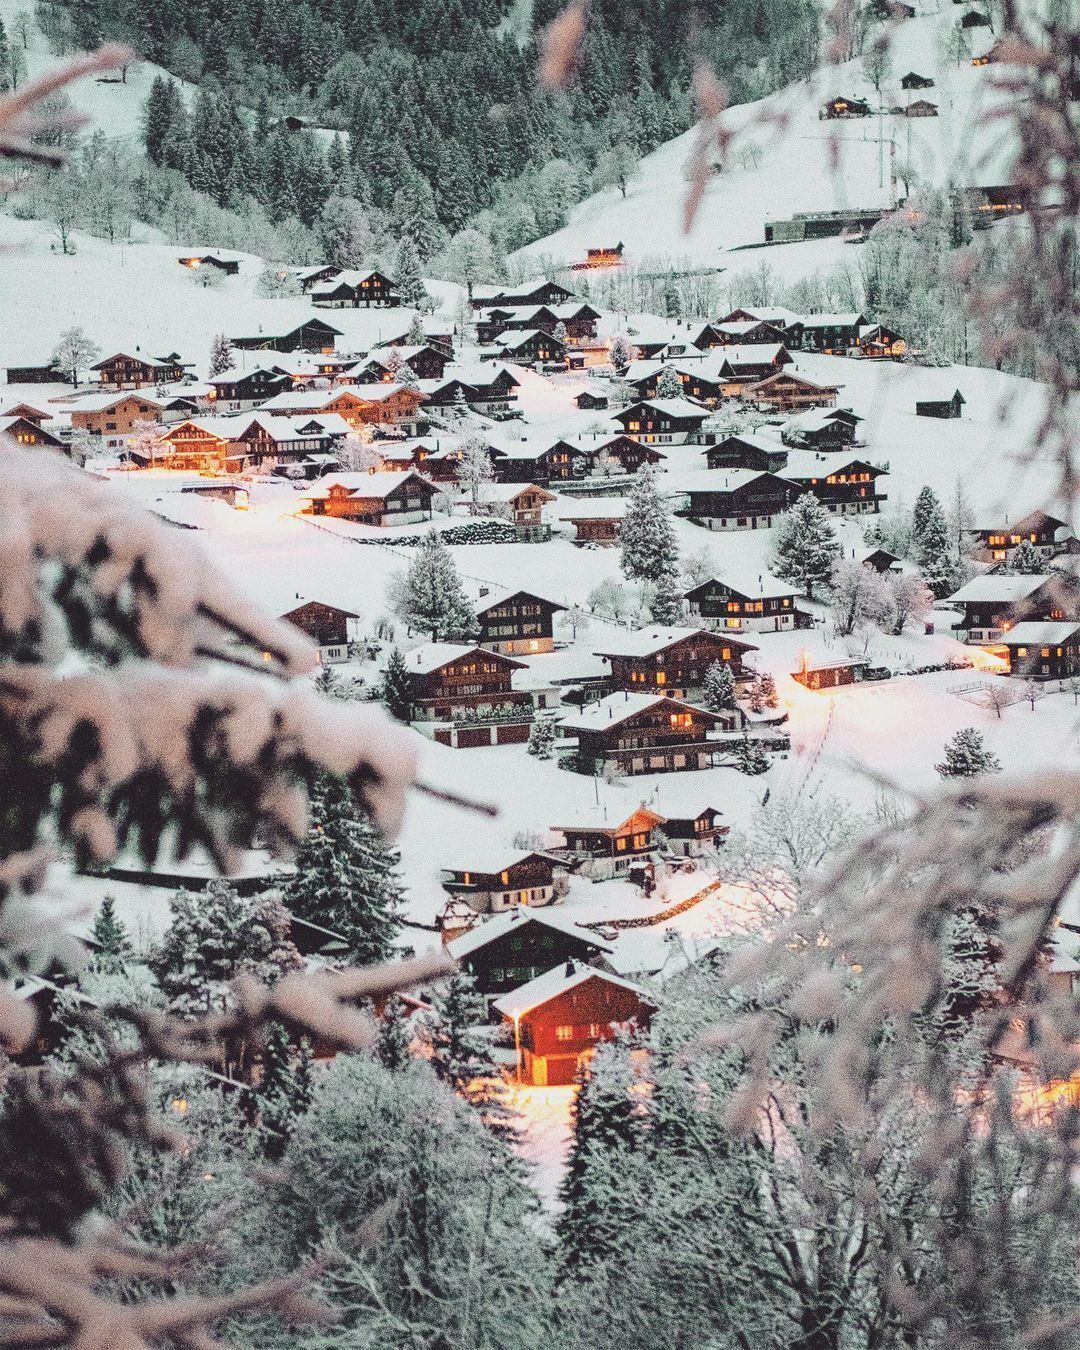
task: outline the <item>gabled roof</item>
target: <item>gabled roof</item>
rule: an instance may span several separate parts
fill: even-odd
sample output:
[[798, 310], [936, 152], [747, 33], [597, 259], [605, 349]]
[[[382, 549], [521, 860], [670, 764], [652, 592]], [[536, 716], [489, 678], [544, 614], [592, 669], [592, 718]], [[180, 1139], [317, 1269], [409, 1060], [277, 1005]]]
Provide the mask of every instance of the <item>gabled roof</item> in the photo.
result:
[[324, 600], [314, 599], [309, 597], [301, 600], [289, 610], [279, 616], [283, 619], [289, 619], [301, 610], [312, 604], [321, 604], [324, 608], [349, 618], [356, 619], [361, 616], [352, 611]]
[[562, 521], [616, 519], [622, 519], [626, 514], [627, 502], [626, 497], [585, 497], [581, 498], [562, 498], [556, 510], [558, 519]]
[[718, 360], [720, 372], [726, 367], [734, 371], [741, 366], [758, 366], [785, 359], [790, 363], [793, 359], [783, 343], [777, 344], [745, 344], [733, 345], [721, 348], [712, 354], [714, 360]]
[[1036, 592], [1052, 579], [1048, 574], [1008, 575], [987, 573], [972, 579], [949, 597], [947, 602], [1013, 602], [1024, 599]]
[[[532, 923], [581, 940], [608, 953], [614, 949], [593, 931], [576, 922], [567, 914], [546, 907], [542, 909], [523, 906], [491, 917], [446, 945], [448, 954], [459, 961], [517, 929], [521, 929]], [[515, 853], [508, 849], [506, 854], [516, 861], [531, 854], [528, 850]]]
[[475, 644], [461, 643], [430, 643], [410, 651], [404, 658], [407, 672], [414, 674], [431, 674], [451, 663], [475, 655], [481, 660], [499, 662], [514, 669], [524, 669], [526, 664], [510, 657], [489, 651]]
[[794, 382], [805, 387], [825, 392], [837, 393], [840, 386], [821, 384], [810, 380], [805, 376], [792, 371], [782, 370], [776, 372], [749, 386], [747, 392], [751, 394], [755, 392], [769, 387], [776, 382], [783, 381]]
[[780, 476], [764, 470], [729, 468], [692, 470], [666, 475], [672, 481], [664, 487], [673, 494], [684, 492], [720, 492], [737, 491], [763, 478], [769, 478], [793, 486]]
[[726, 435], [714, 445], [701, 448], [703, 455], [729, 442], [735, 441], [770, 454], [782, 453], [786, 455], [790, 449], [779, 440], [755, 431], [753, 432], [733, 432]]
[[91, 370], [101, 370], [117, 361], [135, 361], [150, 367], [154, 367], [164, 370], [172, 367], [180, 363], [173, 361], [164, 361], [156, 358], [145, 356], [134, 356], [120, 352], [103, 359], [90, 367]]
[[853, 426], [864, 419], [846, 409], [829, 409], [817, 408], [805, 411], [790, 418], [785, 422], [784, 427], [809, 432], [825, 429], [833, 422], [848, 423]]
[[1025, 534], [1052, 526], [1055, 530], [1068, 527], [1068, 523], [1050, 515], [1041, 508], [1037, 508], [1009, 524], [980, 527], [982, 532], [989, 532], [1007, 534]]
[[866, 323], [865, 317], [860, 313], [854, 312], [846, 313], [823, 313], [809, 314], [802, 317], [803, 327], [829, 327], [858, 326]]
[[507, 601], [519, 596], [535, 601], [551, 608], [553, 612], [566, 610], [566, 606], [533, 592], [520, 588], [512, 588], [498, 591], [482, 597], [477, 602], [475, 607], [477, 615], [481, 616], [496, 607], [503, 604]]
[[857, 470], [868, 471], [875, 475], [883, 475], [886, 471], [848, 451], [837, 452], [825, 450], [819, 451], [812, 449], [791, 449], [788, 453], [788, 461], [783, 471], [784, 476], [801, 482], [811, 478], [823, 479], [832, 475]]
[[[597, 655], [604, 657], [616, 656], [625, 657], [648, 657], [667, 650], [676, 644], [695, 637], [707, 637], [710, 641], [725, 642], [733, 641], [728, 634], [716, 633], [693, 627], [672, 627], [664, 628], [650, 627], [633, 632], [629, 632], [597, 649]], [[744, 649], [757, 650], [751, 645], [736, 639], [732, 644]]]
[[1025, 621], [1016, 624], [1000, 638], [995, 640], [994, 644], [1010, 647], [1025, 646], [1056, 645], [1066, 641], [1080, 631], [1080, 621], [1053, 622]]
[[574, 962], [566, 962], [493, 1001], [493, 1008], [508, 1018], [520, 1017], [588, 981], [594, 979], [631, 991], [646, 1005], [655, 1006], [654, 1001], [638, 986], [620, 977], [593, 967]]
[[730, 591], [750, 599], [782, 598], [795, 596], [797, 592], [792, 585], [777, 578], [768, 573], [760, 573], [755, 576], [740, 576], [728, 572], [721, 576], [715, 576], [698, 584], [684, 593], [686, 598], [694, 598], [700, 593], [705, 593], [715, 585], [727, 587]]
[[415, 480], [434, 491], [438, 491], [428, 480], [414, 470], [388, 472], [384, 471], [345, 473], [331, 475], [321, 479], [302, 495], [306, 499], [321, 499], [328, 496], [331, 486], [345, 486], [348, 490], [348, 495], [357, 499], [383, 499], [410, 480]]
[[710, 410], [690, 400], [681, 398], [659, 399], [638, 400], [627, 408], [613, 414], [616, 420], [629, 417], [636, 409], [645, 408], [659, 412], [669, 417], [684, 419], [694, 417], [702, 421], [709, 415]]
[[507, 348], [511, 350], [517, 350], [533, 339], [538, 338], [564, 345], [561, 340], [539, 329], [527, 329], [525, 330], [506, 330], [498, 335], [493, 340], [493, 345]]
[[[556, 495], [533, 483], [486, 483], [481, 486], [478, 495], [478, 504], [493, 503], [512, 503], [526, 492], [539, 493], [543, 502], [556, 501]], [[471, 502], [472, 498], [470, 493], [466, 493], [458, 500]]]
[[619, 692], [608, 696], [599, 701], [561, 719], [559, 725], [572, 730], [600, 731], [617, 726], [633, 717], [658, 705], [669, 705], [672, 713], [694, 712], [713, 722], [724, 720], [723, 715], [698, 707], [683, 700], [660, 694]]
[[615, 836], [634, 828], [650, 828], [665, 824], [667, 817], [656, 812], [641, 804], [624, 819], [613, 825], [602, 823], [596, 823], [591, 820], [578, 822], [572, 825], [558, 825], [551, 827], [564, 834], [568, 831], [575, 832], [587, 832]]

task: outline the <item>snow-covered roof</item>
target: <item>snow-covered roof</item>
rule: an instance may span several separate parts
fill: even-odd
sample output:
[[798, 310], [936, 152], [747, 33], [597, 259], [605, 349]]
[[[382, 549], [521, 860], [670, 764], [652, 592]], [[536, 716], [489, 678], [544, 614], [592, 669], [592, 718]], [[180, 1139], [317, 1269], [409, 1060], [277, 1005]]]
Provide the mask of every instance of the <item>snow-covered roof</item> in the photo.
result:
[[1016, 624], [996, 642], [1006, 646], [1033, 646], [1061, 644], [1080, 631], [1080, 620], [1073, 621], [1057, 622], [1022, 621]]
[[649, 656], [665, 650], [680, 641], [701, 634], [703, 630], [693, 627], [658, 627], [654, 626], [628, 633], [604, 642], [596, 651], [602, 656], [615, 656], [638, 657]]
[[493, 345], [504, 347], [514, 350], [518, 349], [533, 338], [543, 338], [549, 341], [559, 341], [540, 329], [526, 329], [524, 330], [505, 330], [493, 339]]
[[835, 409], [815, 408], [791, 417], [784, 425], [789, 428], [810, 432], [820, 430], [839, 420], [838, 414], [843, 413], [854, 422], [864, 420], [847, 409]]
[[[476, 951], [511, 932], [533, 922], [567, 935], [579, 938], [604, 951], [610, 952], [614, 949], [594, 932], [573, 920], [569, 915], [549, 907], [539, 908], [523, 906], [491, 917], [447, 944], [447, 951], [450, 956], [459, 961]], [[506, 867], [537, 850], [522, 850], [515, 852], [507, 848], [503, 856], [502, 867]], [[488, 872], [489, 868], [476, 866], [476, 871]], [[492, 868], [495, 873], [503, 868]]]
[[[370, 270], [362, 271], [344, 269], [339, 271], [332, 277], [327, 279], [325, 283], [313, 289], [312, 294], [316, 295], [333, 290], [343, 284], [353, 287], [356, 287], [375, 276], [385, 276], [385, 274]], [[316, 273], [324, 269], [313, 269]], [[390, 281], [389, 276], [384, 279]]]
[[775, 307], [767, 309], [752, 308], [748, 306], [739, 306], [737, 311], [752, 315], [755, 320], [785, 327], [800, 321], [801, 316], [789, 309], [781, 307]]
[[805, 327], [856, 326], [862, 322], [863, 316], [855, 311], [846, 313], [816, 313], [803, 316], [801, 321]]
[[719, 468], [711, 470], [689, 470], [665, 474], [664, 487], [669, 493], [710, 491], [720, 492], [737, 490], [765, 476], [767, 471], [735, 468]]
[[[722, 444], [728, 440], [736, 440], [773, 455], [778, 452], [789, 453], [789, 449], [779, 439], [762, 433], [758, 431], [744, 432], [726, 433], [717, 444]], [[714, 446], [707, 446], [702, 448], [703, 454], [714, 448]]]
[[867, 465], [869, 461], [850, 450], [844, 452], [816, 451], [812, 449], [789, 449], [787, 462], [782, 472], [783, 476], [802, 480], [810, 478], [821, 478], [849, 471], [855, 465]]
[[474, 644], [440, 643], [429, 643], [415, 649], [405, 655], [405, 664], [409, 673], [430, 674], [454, 661], [463, 659], [473, 654], [485, 661], [503, 662], [515, 668], [521, 668], [524, 664], [510, 657], [490, 652]]
[[554, 610], [563, 610], [567, 607], [549, 599], [541, 593], [521, 587], [512, 587], [495, 590], [477, 598], [475, 608], [478, 616], [516, 596], [523, 596], [552, 606]]
[[623, 978], [581, 963], [569, 962], [560, 964], [555, 968], [504, 995], [493, 1002], [494, 1009], [507, 1017], [519, 1017], [561, 995], [566, 993], [592, 978], [632, 991], [645, 1003], [652, 1004], [652, 1000], [640, 987]]
[[111, 393], [93, 394], [80, 397], [65, 404], [63, 409], [70, 413], [95, 412], [104, 411], [129, 399], [137, 399], [158, 407], [163, 407], [167, 400], [156, 398], [153, 394], [142, 389], [135, 389]]
[[737, 344], [715, 349], [710, 355], [719, 367], [728, 364], [734, 368], [743, 365], [754, 366], [772, 362], [788, 352], [786, 346], [781, 344]]
[[759, 599], [789, 597], [796, 594], [795, 588], [789, 583], [783, 581], [769, 573], [744, 574], [725, 569], [722, 575], [717, 575], [690, 588], [687, 595], [714, 583], [725, 586], [749, 599]]
[[343, 393], [352, 391], [339, 388], [329, 388], [327, 389], [293, 390], [283, 391], [264, 401], [260, 406], [261, 410], [273, 412], [295, 410], [316, 409], [336, 398]]
[[[528, 491], [541, 493], [544, 500], [554, 501], [556, 496], [537, 484], [525, 483], [485, 483], [479, 488], [478, 497], [479, 503], [511, 503], [522, 494]], [[457, 500], [464, 502], [472, 502], [471, 492], [465, 490]]]
[[311, 499], [328, 497], [331, 486], [345, 486], [351, 495], [358, 498], [382, 499], [410, 479], [414, 479], [428, 486], [433, 486], [418, 473], [412, 470], [343, 473], [331, 475], [323, 478], [309, 490], [304, 493], [304, 497]]
[[974, 578], [948, 597], [948, 602], [975, 602], [984, 601], [995, 602], [1016, 601], [1028, 597], [1052, 579], [1047, 574], [1007, 575], [987, 573]]
[[567, 521], [602, 519], [620, 519], [625, 516], [628, 500], [624, 497], [602, 497], [598, 496], [573, 499], [562, 496], [556, 509], [557, 519]]
[[618, 692], [561, 719], [560, 725], [571, 730], [596, 731], [618, 725], [632, 717], [659, 704], [670, 704], [673, 712], [693, 711], [713, 720], [721, 720], [719, 715], [697, 707], [685, 701], [661, 694]]
[[668, 416], [677, 418], [698, 417], [702, 419], [709, 415], [710, 410], [691, 400], [680, 398], [657, 398], [648, 400], [639, 400], [635, 407], [644, 406], [662, 413]]

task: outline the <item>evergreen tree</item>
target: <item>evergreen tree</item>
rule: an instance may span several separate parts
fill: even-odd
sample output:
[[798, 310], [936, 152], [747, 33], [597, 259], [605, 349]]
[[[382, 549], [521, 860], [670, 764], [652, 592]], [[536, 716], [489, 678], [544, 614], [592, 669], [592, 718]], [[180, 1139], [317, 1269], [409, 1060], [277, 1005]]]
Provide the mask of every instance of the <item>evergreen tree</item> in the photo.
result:
[[423, 321], [419, 313], [415, 313], [411, 318], [409, 328], [407, 334], [407, 341], [410, 346], [423, 346], [426, 342], [426, 334], [424, 328]]
[[945, 745], [944, 761], [934, 766], [942, 778], [973, 777], [981, 774], [999, 772], [1002, 768], [1000, 761], [986, 746], [980, 733], [975, 728], [961, 728]]
[[412, 1022], [412, 1009], [399, 995], [395, 995], [386, 1001], [379, 1020], [374, 1049], [376, 1058], [388, 1069], [398, 1070], [412, 1061], [411, 1047], [414, 1037]]
[[760, 677], [760, 689], [764, 706], [770, 709], [775, 709], [780, 705], [774, 677], [771, 673], [767, 672]]
[[383, 673], [379, 689], [379, 697], [389, 712], [401, 722], [410, 722], [413, 711], [407, 665], [399, 649], [394, 646], [389, 655]]
[[915, 556], [928, 586], [935, 597], [940, 599], [955, 589], [958, 579], [958, 562], [954, 552], [952, 536], [945, 513], [937, 497], [930, 488], [924, 486], [916, 499], [912, 514], [912, 527]]
[[1024, 539], [1015, 549], [1012, 557], [1009, 561], [1009, 571], [1022, 575], [1037, 575], [1043, 572], [1046, 565], [1045, 561], [1037, 546], [1028, 539]]
[[667, 626], [678, 626], [684, 615], [684, 599], [682, 587], [674, 572], [663, 572], [655, 583], [649, 603], [649, 607], [652, 619], [655, 623]]
[[526, 752], [539, 759], [549, 760], [553, 758], [555, 742], [555, 725], [549, 718], [540, 718], [532, 723]]
[[566, 323], [559, 319], [555, 327], [553, 335], [555, 339], [565, 346], [569, 341], [569, 335]]
[[422, 308], [431, 300], [422, 280], [420, 256], [414, 243], [410, 238], [404, 238], [401, 243], [396, 254], [394, 276], [402, 305], [411, 308]]
[[610, 362], [617, 371], [621, 371], [635, 359], [635, 348], [627, 338], [620, 333], [615, 335], [610, 348]]
[[387, 960], [393, 953], [400, 922], [397, 916], [403, 894], [397, 872], [399, 854], [387, 845], [373, 822], [358, 804], [347, 782], [324, 774], [312, 788], [309, 828], [297, 851], [293, 873], [284, 880], [281, 896], [290, 914], [340, 934], [348, 961], [359, 966]]
[[218, 334], [214, 339], [212, 345], [209, 364], [209, 378], [213, 379], [235, 368], [230, 344], [228, 338], [223, 334]]
[[571, 1110], [572, 1140], [567, 1166], [559, 1191], [562, 1209], [557, 1222], [560, 1268], [566, 1278], [613, 1254], [618, 1248], [620, 1226], [627, 1218], [626, 1161], [644, 1151], [648, 1121], [641, 1099], [632, 1091], [635, 1082], [630, 1042], [622, 1039], [601, 1045], [583, 1073]]
[[465, 596], [455, 563], [439, 532], [431, 529], [424, 537], [406, 571], [395, 578], [392, 600], [394, 611], [411, 630], [429, 633], [432, 641], [444, 641], [460, 638], [476, 630], [476, 615]]
[[427, 1032], [432, 1054], [432, 1065], [439, 1077], [450, 1084], [455, 1091], [478, 1110], [485, 1124], [497, 1134], [507, 1138], [514, 1136], [517, 1117], [507, 1103], [507, 1085], [501, 1066], [495, 1059], [488, 1021], [487, 1000], [477, 990], [474, 978], [465, 971], [457, 971], [447, 979], [443, 987], [433, 998], [433, 1010], [427, 1021]]
[[769, 761], [767, 753], [760, 741], [751, 738], [745, 733], [735, 749], [735, 767], [741, 772], [749, 776], [757, 776], [769, 770]]
[[310, 1107], [313, 1095], [312, 1064], [313, 1057], [310, 1044], [305, 1037], [295, 1049], [286, 1030], [279, 1022], [273, 1021], [267, 1030], [261, 1058], [261, 1072], [256, 1093], [260, 1139], [265, 1153], [272, 1159], [279, 1159], [286, 1147], [298, 1120]]
[[704, 679], [704, 693], [706, 706], [710, 711], [718, 712], [736, 709], [736, 686], [734, 676], [729, 666], [721, 661], [715, 661], [707, 669]]
[[621, 533], [621, 565], [624, 575], [634, 580], [657, 583], [663, 575], [677, 573], [679, 555], [669, 506], [658, 490], [653, 470], [646, 465], [629, 497]]
[[683, 384], [676, 369], [672, 366], [665, 366], [661, 371], [657, 380], [656, 397], [660, 399], [672, 399], [681, 398], [683, 394]]
[[758, 714], [763, 713], [765, 705], [764, 692], [761, 678], [757, 675], [752, 682], [749, 697], [749, 708], [753, 713]]
[[802, 589], [810, 600], [814, 598], [814, 587], [825, 584], [829, 579], [840, 548], [829, 512], [811, 493], [801, 496], [778, 520], [771, 566], [776, 575]]
[[134, 955], [134, 948], [125, 926], [115, 913], [115, 902], [112, 896], [105, 896], [94, 920], [91, 931], [90, 942], [94, 950], [92, 960], [94, 968], [100, 971], [120, 971]]

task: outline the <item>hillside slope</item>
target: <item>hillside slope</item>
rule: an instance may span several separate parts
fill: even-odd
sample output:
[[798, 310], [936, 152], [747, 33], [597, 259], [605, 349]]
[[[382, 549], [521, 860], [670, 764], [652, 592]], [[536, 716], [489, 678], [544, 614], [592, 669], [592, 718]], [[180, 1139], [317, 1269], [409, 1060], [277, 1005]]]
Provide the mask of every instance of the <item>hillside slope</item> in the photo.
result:
[[[824, 100], [838, 95], [865, 98], [876, 108], [878, 100], [860, 60], [819, 70], [813, 80], [791, 86], [759, 102], [733, 107], [723, 124], [735, 134], [728, 165], [711, 182], [691, 234], [681, 231], [687, 166], [696, 133], [690, 130], [645, 158], [624, 199], [614, 187], [590, 197], [575, 208], [566, 227], [525, 247], [516, 257], [574, 261], [589, 247], [624, 243], [631, 261], [644, 263], [666, 257], [685, 258], [698, 265], [744, 270], [766, 257], [787, 280], [828, 263], [844, 248], [838, 240], [780, 245], [733, 255], [728, 251], [763, 242], [765, 221], [790, 218], [795, 212], [892, 205], [904, 192], [899, 171], [909, 163], [912, 183], [940, 185], [950, 181], [978, 187], [1009, 182], [1010, 141], [1001, 123], [987, 125], [980, 116], [1003, 98], [991, 85], [997, 67], [974, 67], [946, 55], [956, 12], [950, 4], [937, 13], [891, 25], [890, 71], [881, 88], [885, 108], [924, 97], [938, 106], [938, 117], [914, 118], [887, 114], [879, 118], [824, 122], [817, 114]], [[901, 91], [899, 80], [908, 70], [933, 79], [934, 88], [914, 94]], [[990, 30], [980, 29], [971, 46], [978, 53], [992, 44]]]

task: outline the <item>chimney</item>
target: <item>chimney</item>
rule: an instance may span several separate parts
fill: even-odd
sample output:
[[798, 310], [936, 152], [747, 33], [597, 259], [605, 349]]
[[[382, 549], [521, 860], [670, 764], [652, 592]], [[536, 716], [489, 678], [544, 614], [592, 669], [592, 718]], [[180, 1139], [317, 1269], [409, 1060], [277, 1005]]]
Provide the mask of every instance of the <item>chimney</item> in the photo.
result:
[[575, 965], [573, 959], [568, 959], [565, 968], [565, 975], [568, 977], [575, 975]]

